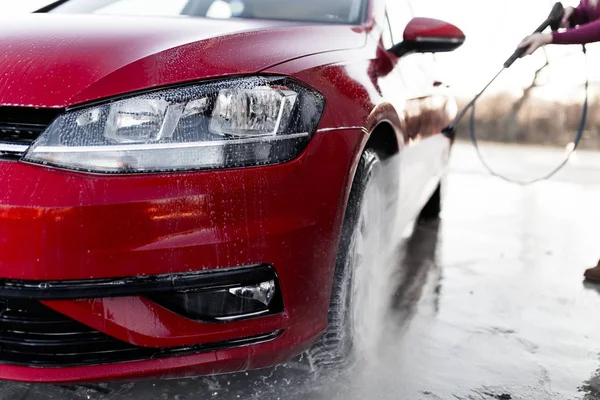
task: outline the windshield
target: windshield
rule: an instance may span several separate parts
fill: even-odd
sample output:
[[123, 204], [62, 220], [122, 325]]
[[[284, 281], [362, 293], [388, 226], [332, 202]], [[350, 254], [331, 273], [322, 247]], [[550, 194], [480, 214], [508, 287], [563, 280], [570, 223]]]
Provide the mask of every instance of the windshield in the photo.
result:
[[70, 0], [49, 11], [53, 13], [74, 13], [124, 15], [186, 16], [216, 18], [220, 19], [241, 18], [340, 23], [352, 24], [361, 23], [367, 0], [149, 0]]

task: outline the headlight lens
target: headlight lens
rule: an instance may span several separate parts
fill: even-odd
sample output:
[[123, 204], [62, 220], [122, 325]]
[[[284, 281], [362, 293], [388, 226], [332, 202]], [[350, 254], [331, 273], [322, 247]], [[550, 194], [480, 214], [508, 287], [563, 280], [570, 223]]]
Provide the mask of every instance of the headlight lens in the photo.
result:
[[323, 112], [324, 102], [322, 95], [288, 78], [254, 77], [208, 83], [153, 92], [100, 105], [68, 111], [57, 119], [37, 140], [24, 157], [25, 161], [71, 169], [102, 173], [137, 173], [237, 167], [278, 163], [291, 160], [303, 150], [317, 126]]

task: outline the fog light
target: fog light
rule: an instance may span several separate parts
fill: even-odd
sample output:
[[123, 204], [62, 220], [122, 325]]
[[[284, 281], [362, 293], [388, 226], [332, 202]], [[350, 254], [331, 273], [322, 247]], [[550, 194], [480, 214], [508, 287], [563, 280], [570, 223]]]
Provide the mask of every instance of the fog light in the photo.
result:
[[275, 283], [272, 279], [271, 281], [264, 282], [258, 285], [240, 287], [229, 289], [229, 293], [233, 295], [242, 299], [254, 300], [259, 302], [263, 304], [264, 306], [268, 306], [271, 302], [275, 293], [276, 285], [275, 287]]
[[214, 321], [228, 321], [251, 318], [274, 313], [282, 311], [280, 301], [274, 301], [277, 293], [277, 286], [275, 280], [270, 280], [253, 285], [214, 289], [208, 289], [188, 290], [184, 292], [178, 292], [153, 296], [152, 299], [168, 309], [192, 319], [209, 322]]

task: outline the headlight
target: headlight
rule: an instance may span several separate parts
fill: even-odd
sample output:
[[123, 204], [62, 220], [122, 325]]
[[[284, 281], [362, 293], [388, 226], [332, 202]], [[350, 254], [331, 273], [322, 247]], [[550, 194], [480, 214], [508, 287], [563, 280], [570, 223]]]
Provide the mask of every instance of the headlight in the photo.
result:
[[104, 173], [133, 173], [238, 167], [279, 163], [291, 160], [303, 150], [317, 126], [323, 112], [324, 102], [322, 95], [288, 78], [255, 77], [215, 82], [152, 92], [96, 106], [71, 110], [61, 116], [45, 131], [24, 156], [24, 161], [70, 169]]

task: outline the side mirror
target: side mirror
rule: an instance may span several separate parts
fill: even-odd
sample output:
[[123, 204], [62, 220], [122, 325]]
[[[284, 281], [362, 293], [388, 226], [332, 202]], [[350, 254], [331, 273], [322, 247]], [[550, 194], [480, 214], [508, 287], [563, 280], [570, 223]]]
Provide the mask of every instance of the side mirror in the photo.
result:
[[465, 40], [465, 34], [457, 27], [444, 21], [427, 18], [413, 18], [404, 30], [404, 40], [390, 49], [389, 51], [399, 57], [415, 52], [420, 53], [427, 53], [448, 52], [453, 51], [462, 46]]

